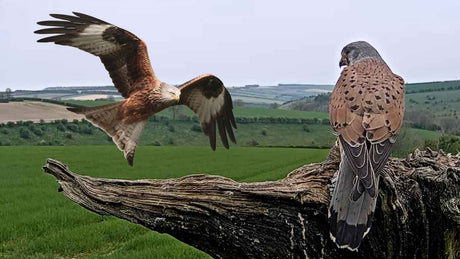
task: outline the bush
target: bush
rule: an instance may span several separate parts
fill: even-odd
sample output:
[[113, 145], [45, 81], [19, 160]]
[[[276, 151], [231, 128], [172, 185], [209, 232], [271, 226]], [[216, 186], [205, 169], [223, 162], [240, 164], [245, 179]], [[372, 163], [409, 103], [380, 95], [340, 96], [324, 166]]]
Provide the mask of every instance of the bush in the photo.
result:
[[14, 127], [15, 123], [13, 122], [7, 122], [6, 126], [7, 124], [7, 127], [11, 128]]
[[93, 133], [92, 127], [91, 129], [89, 126], [83, 125], [79, 127], [79, 133], [83, 134], [92, 135]]
[[29, 130], [25, 128], [21, 128], [20, 131], [20, 137], [24, 139], [30, 139], [31, 135], [30, 131]]
[[199, 125], [195, 124], [191, 127], [192, 132], [193, 131], [198, 132], [202, 132], [202, 129]]
[[173, 132], [175, 132], [175, 129], [173, 125], [168, 125], [168, 131]]
[[43, 136], [43, 131], [38, 127], [29, 127], [29, 128], [35, 135], [39, 136]]
[[157, 141], [156, 141], [152, 144], [155, 146], [161, 146], [161, 143]]
[[248, 147], [249, 146], [254, 147], [259, 145], [259, 143], [255, 140], [254, 139], [246, 143]]
[[67, 133], [65, 136], [65, 138], [69, 139], [73, 139], [73, 135], [71, 133]]
[[309, 127], [307, 125], [303, 125], [302, 129], [304, 130], [302, 131], [309, 132], [311, 131]]
[[460, 152], [460, 138], [455, 136], [451, 136], [446, 135], [442, 136], [441, 136], [439, 140], [439, 148], [449, 153], [456, 154]]
[[1, 130], [0, 129], [0, 133], [5, 134], [9, 134], [9, 133], [8, 129], [4, 128]]
[[424, 149], [429, 148], [433, 150], [438, 150], [439, 148], [439, 144], [438, 140], [432, 139], [426, 139], [424, 142]]
[[58, 123], [60, 124], [57, 124], [57, 130], [64, 132], [66, 129], [66, 128], [62, 123]]
[[76, 124], [72, 123], [73, 124], [68, 124], [67, 127], [67, 129], [73, 132], [78, 132], [78, 126]]
[[264, 136], [268, 135], [267, 134], [267, 130], [263, 129], [265, 130], [262, 130], [261, 134]]

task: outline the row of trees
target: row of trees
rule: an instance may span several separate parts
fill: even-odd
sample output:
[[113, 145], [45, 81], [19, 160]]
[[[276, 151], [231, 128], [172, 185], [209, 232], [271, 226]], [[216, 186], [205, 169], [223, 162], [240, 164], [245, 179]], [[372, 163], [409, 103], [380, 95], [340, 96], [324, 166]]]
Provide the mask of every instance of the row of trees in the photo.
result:
[[8, 102], [12, 97], [12, 90], [9, 88], [5, 88], [7, 89], [3, 92], [0, 92], [0, 102]]

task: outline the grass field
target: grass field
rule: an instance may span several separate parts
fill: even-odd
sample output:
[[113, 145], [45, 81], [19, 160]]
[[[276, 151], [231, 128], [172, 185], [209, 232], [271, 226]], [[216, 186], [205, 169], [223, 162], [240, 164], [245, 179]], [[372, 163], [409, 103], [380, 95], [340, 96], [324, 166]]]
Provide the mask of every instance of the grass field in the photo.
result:
[[415, 93], [406, 95], [406, 108], [416, 110], [427, 110], [433, 113], [438, 117], [450, 117], [458, 119], [457, 111], [460, 111], [460, 90], [451, 90], [449, 91], [441, 91], [431, 92]]
[[88, 211], [68, 200], [57, 190], [58, 186], [53, 177], [42, 172], [41, 168], [48, 157], [58, 159], [68, 164], [71, 170], [79, 174], [110, 178], [133, 179], [173, 178], [195, 173], [217, 174], [226, 176], [239, 181], [251, 181], [274, 180], [285, 177], [290, 171], [307, 163], [323, 161], [329, 150], [274, 148], [233, 148], [228, 151], [220, 148], [214, 153], [207, 147], [162, 147], [142, 146], [137, 149], [135, 167], [130, 168], [117, 148], [112, 146], [86, 146], [48, 147], [28, 146], [0, 147], [0, 176], [2, 183], [0, 190], [0, 258], [209, 258], [206, 254], [184, 244], [165, 234], [159, 234], [134, 224], [111, 217], [104, 217], [104, 222], [98, 215]]

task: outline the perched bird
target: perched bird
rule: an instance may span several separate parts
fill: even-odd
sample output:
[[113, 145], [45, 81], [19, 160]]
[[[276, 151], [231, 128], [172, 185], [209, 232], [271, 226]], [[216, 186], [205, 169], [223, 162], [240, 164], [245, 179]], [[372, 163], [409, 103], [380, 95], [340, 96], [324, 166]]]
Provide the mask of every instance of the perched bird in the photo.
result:
[[329, 208], [330, 236], [340, 248], [347, 248], [351, 250], [357, 250], [362, 240], [370, 229], [377, 198], [379, 183], [379, 177], [385, 165], [402, 124], [404, 109], [404, 80], [399, 76], [393, 73], [374, 47], [363, 41], [359, 41], [348, 44], [344, 47], [341, 53], [340, 67], [345, 66], [339, 78], [331, 95], [329, 106], [331, 127], [337, 135], [341, 153], [341, 161], [338, 172], [338, 177]]
[[177, 88], [159, 80], [153, 72], [148, 55], [146, 45], [143, 41], [128, 31], [106, 22], [82, 13], [73, 12], [74, 16], [58, 14], [50, 14], [50, 16], [60, 20], [41, 21], [37, 24], [54, 27], [34, 31], [38, 34], [58, 34], [53, 36], [42, 38], [37, 42], [53, 42], [57, 44], [75, 47], [99, 57], [109, 73], [114, 85], [126, 100], [120, 101], [102, 106], [87, 108], [67, 108], [72, 112], [85, 115], [86, 119], [110, 135], [132, 167], [134, 155], [137, 144], [148, 118], [164, 109], [174, 105], [186, 105], [197, 114], [205, 135], [209, 136], [210, 146], [214, 151], [216, 147], [216, 122], [222, 142], [225, 148], [229, 148], [227, 134], [232, 142], [236, 143], [232, 128], [237, 128], [233, 112], [232, 98], [220, 79], [210, 74], [201, 75], [181, 85]]

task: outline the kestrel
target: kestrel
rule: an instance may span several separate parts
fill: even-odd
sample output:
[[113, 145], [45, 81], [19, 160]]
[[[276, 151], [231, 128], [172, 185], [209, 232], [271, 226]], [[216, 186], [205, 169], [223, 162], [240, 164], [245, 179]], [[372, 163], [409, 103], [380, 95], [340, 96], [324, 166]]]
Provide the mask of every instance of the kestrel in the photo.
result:
[[114, 85], [125, 99], [117, 102], [102, 106], [87, 108], [67, 108], [73, 112], [85, 115], [86, 119], [109, 134], [132, 167], [135, 150], [139, 139], [149, 117], [168, 107], [175, 105], [186, 105], [197, 114], [205, 135], [209, 136], [210, 146], [214, 151], [216, 147], [216, 122], [224, 148], [229, 148], [227, 134], [232, 142], [236, 143], [232, 128], [237, 128], [233, 112], [232, 98], [220, 79], [210, 74], [201, 75], [181, 85], [177, 88], [159, 80], [154, 73], [150, 63], [145, 43], [132, 33], [116, 26], [85, 14], [74, 12], [74, 16], [58, 14], [50, 14], [50, 16], [60, 20], [44, 21], [38, 22], [39, 25], [50, 26], [54, 27], [34, 31], [38, 34], [58, 34], [38, 40], [38, 42], [53, 42], [57, 44], [75, 47], [99, 57], [109, 73]]
[[362, 240], [370, 229], [377, 199], [379, 179], [402, 124], [404, 111], [404, 80], [399, 76], [393, 73], [374, 47], [365, 41], [352, 42], [344, 47], [341, 53], [340, 67], [345, 66], [339, 78], [331, 95], [329, 106], [331, 126], [337, 135], [342, 157], [338, 173], [338, 177], [329, 208], [330, 232], [331, 237], [339, 247], [356, 251]]

